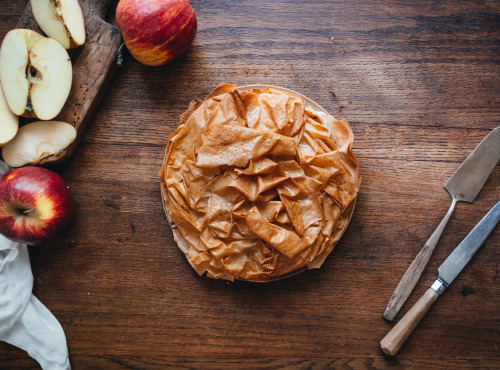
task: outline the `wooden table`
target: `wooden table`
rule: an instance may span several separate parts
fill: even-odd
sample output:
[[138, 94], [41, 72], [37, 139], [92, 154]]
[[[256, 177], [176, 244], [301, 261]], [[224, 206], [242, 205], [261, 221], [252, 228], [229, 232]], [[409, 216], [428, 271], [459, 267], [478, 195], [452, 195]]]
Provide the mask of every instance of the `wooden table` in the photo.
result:
[[[156, 68], [142, 66], [126, 52], [124, 66], [116, 73], [79, 150], [70, 162], [54, 168], [71, 186], [76, 203], [76, 213], [72, 224], [59, 239], [42, 247], [29, 249], [35, 278], [34, 293], [54, 314], [65, 329], [73, 368], [279, 368], [495, 367], [500, 367], [500, 228], [495, 230], [475, 258], [438, 301], [395, 359], [384, 356], [377, 343], [393, 325], [380, 317], [399, 279], [448, 209], [451, 200], [442, 185], [488, 132], [500, 124], [500, 3], [492, 1], [267, 1], [214, 1], [191, 0], [199, 21], [198, 35], [189, 51], [172, 65]], [[162, 209], [158, 175], [168, 137], [192, 98], [202, 98], [221, 82], [244, 84], [263, 83], [289, 87], [310, 97], [339, 118], [347, 118], [355, 134], [354, 150], [360, 163], [363, 180], [354, 215], [346, 234], [320, 270], [308, 271], [288, 279], [268, 284], [230, 283], [198, 277], [177, 248]], [[500, 171], [498, 164], [474, 203], [459, 203], [423, 276], [403, 310], [403, 314], [435, 280], [437, 267], [500, 197]], [[26, 353], [2, 342], [0, 346], [0, 368], [29, 368], [37, 365]], [[0, 1], [0, 38], [15, 26], [26, 5], [26, 1]], [[107, 19], [115, 25], [114, 2]]]

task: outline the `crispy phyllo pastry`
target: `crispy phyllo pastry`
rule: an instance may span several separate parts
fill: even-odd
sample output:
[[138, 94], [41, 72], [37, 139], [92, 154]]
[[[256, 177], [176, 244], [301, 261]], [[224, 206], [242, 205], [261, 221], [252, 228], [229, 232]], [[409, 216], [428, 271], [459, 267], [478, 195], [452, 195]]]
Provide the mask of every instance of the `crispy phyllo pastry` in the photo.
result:
[[319, 267], [332, 250], [347, 226], [360, 184], [358, 163], [351, 149], [353, 134], [346, 120], [339, 121], [325, 112], [315, 110], [299, 95], [277, 88], [259, 88], [237, 89], [234, 84], [218, 86], [203, 102], [195, 100], [181, 117], [179, 127], [169, 136], [164, 163], [159, 173], [161, 180], [164, 205], [177, 244], [198, 274], [214, 278], [233, 280], [268, 281], [289, 275], [302, 269]]

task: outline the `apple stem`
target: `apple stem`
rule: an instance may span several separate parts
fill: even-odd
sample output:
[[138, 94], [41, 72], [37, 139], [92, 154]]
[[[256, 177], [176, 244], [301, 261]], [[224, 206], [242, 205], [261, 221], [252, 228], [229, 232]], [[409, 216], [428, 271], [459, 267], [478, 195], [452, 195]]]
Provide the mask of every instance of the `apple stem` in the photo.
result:
[[24, 215], [28, 215], [34, 213], [36, 213], [36, 209], [34, 208], [30, 208], [32, 209], [27, 209], [22, 211], [22, 212]]
[[120, 46], [117, 53], [117, 66], [120, 67], [122, 66], [123, 60], [122, 49], [125, 44], [124, 41]]

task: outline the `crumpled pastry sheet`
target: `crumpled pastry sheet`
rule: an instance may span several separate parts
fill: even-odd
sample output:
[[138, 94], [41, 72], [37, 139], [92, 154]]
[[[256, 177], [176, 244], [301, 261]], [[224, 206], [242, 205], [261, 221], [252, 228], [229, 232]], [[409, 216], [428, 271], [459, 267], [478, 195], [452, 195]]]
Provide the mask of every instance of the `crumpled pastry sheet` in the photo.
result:
[[323, 112], [316, 112], [309, 108], [301, 97], [281, 90], [267, 88], [263, 89], [236, 90], [234, 85], [225, 84], [218, 87], [204, 101], [194, 100], [187, 111], [181, 116], [179, 127], [169, 137], [164, 162], [160, 172], [165, 209], [177, 243], [199, 275], [230, 280], [269, 281], [306, 267], [319, 268], [348, 225], [348, 213], [354, 203], [360, 184], [359, 165], [351, 150], [353, 134], [346, 120], [339, 121]]

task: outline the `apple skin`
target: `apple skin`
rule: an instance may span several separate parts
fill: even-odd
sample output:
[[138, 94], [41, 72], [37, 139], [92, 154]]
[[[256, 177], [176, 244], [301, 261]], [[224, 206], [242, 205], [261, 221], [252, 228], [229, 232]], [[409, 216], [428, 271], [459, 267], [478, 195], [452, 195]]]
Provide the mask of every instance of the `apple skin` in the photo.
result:
[[188, 49], [195, 37], [197, 30], [197, 19], [189, 0], [121, 0], [117, 6], [116, 15], [116, 20], [128, 49], [135, 59], [146, 65], [153, 66], [165, 65], [178, 57]]
[[3, 175], [0, 179], [0, 234], [13, 241], [31, 245], [38, 245], [43, 242], [52, 239], [65, 229], [72, 217], [73, 209], [73, 200], [69, 188], [61, 176], [45, 168], [32, 166], [12, 170]]

